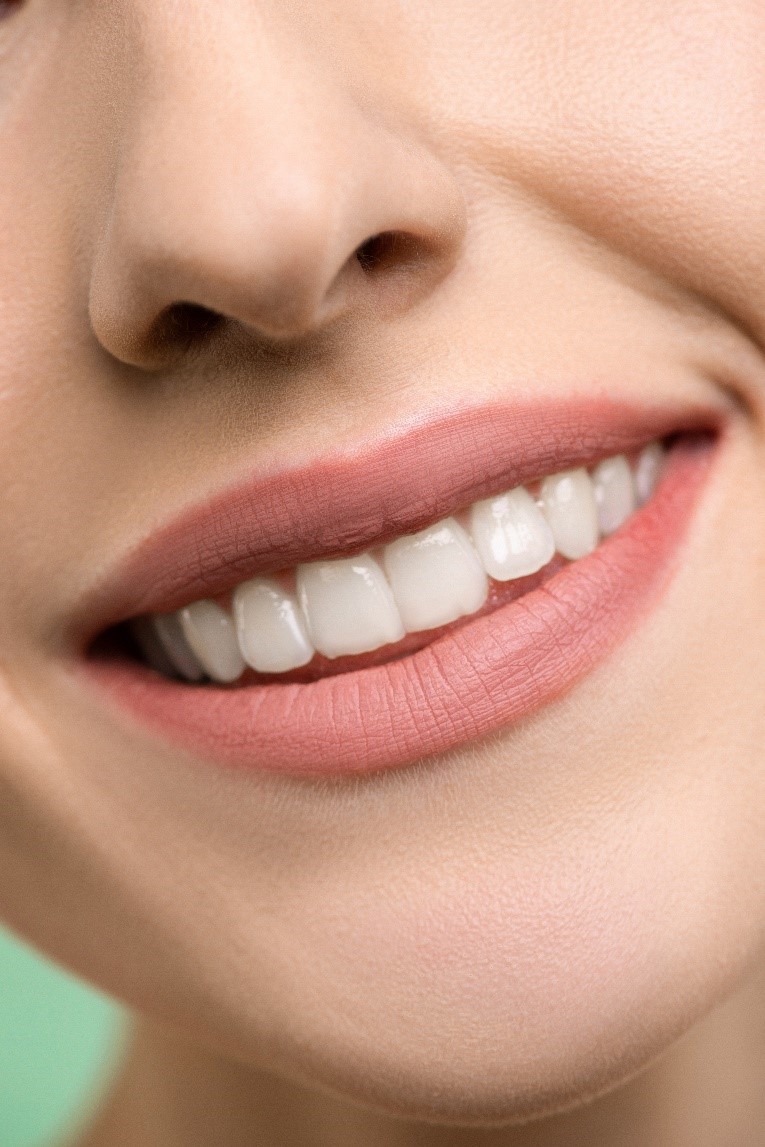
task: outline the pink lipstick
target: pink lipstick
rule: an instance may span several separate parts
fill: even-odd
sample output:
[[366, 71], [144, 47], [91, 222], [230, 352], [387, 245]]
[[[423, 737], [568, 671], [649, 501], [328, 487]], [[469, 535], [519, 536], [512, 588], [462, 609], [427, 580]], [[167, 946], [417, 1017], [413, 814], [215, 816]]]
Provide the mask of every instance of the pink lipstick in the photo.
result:
[[512, 591], [493, 593], [486, 607], [458, 621], [409, 638], [386, 653], [322, 665], [321, 671], [280, 679], [249, 673], [236, 685], [194, 684], [168, 679], [128, 656], [86, 656], [82, 662], [87, 674], [121, 711], [193, 754], [225, 765], [305, 776], [338, 776], [406, 765], [500, 730], [558, 698], [624, 640], [669, 583], [713, 458], [723, 421], [719, 411], [643, 409], [614, 403], [580, 402], [529, 407], [494, 405], [439, 416], [305, 466], [248, 478], [187, 510], [141, 542], [83, 602], [73, 629], [79, 647], [90, 648], [96, 635], [131, 618], [176, 610], [200, 598], [221, 598], [246, 579], [305, 563], [340, 558], [416, 533], [480, 499], [615, 455], [633, 454], [653, 440], [673, 438], [662, 481], [648, 503], [592, 552], [569, 563], [555, 561], [544, 574], [518, 582]]

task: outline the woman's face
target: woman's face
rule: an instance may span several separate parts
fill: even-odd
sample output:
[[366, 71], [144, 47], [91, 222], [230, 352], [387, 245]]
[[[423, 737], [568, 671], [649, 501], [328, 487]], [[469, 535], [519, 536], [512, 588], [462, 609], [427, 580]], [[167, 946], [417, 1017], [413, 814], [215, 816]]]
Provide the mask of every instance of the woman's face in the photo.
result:
[[[0, 906], [6, 919], [43, 948], [138, 1008], [242, 1057], [407, 1115], [471, 1121], [537, 1114], [623, 1080], [714, 1004], [755, 959], [765, 926], [765, 592], [765, 51], [765, 10], [757, 0], [489, 0], [31, 0], [0, 4], [0, 634]], [[128, 618], [172, 612], [206, 597], [226, 606], [239, 583], [277, 572], [288, 589], [296, 566], [370, 550], [393, 578], [388, 544], [454, 513], [467, 530], [476, 501], [623, 453], [633, 466], [642, 447], [659, 437], [674, 442], [658, 492], [591, 555], [556, 563], [532, 583], [491, 581], [488, 606], [465, 605], [463, 620], [347, 663], [327, 655], [306, 672], [220, 684], [171, 680], [146, 667], [118, 634]], [[408, 584], [424, 609], [460, 581], [449, 564]]]

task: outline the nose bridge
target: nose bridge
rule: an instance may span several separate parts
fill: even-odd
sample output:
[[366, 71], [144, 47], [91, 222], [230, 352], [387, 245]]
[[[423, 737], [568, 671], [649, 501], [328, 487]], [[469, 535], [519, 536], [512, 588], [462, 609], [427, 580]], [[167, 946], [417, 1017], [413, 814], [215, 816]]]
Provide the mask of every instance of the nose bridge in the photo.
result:
[[[243, 183], [247, 185], [248, 198], [265, 198], [278, 185], [284, 206], [291, 202], [297, 215], [309, 205], [319, 206], [317, 197], [338, 169], [340, 144], [359, 133], [358, 110], [308, 54], [298, 34], [281, 35], [278, 22], [258, 18], [262, 5], [238, 1], [212, 4], [207, 0], [182, 0], [173, 19], [162, 15], [164, 4], [155, 1], [141, 38], [142, 67], [131, 159], [137, 171], [157, 170], [166, 155], [163, 174], [168, 180], [176, 174], [170, 158], [183, 161], [185, 171], [201, 180], [199, 203], [206, 183], [229, 189], [224, 206], [230, 209]], [[208, 200], [211, 215], [215, 204]], [[180, 190], [181, 180], [171, 190]]]
[[136, 9], [136, 60], [129, 113], [125, 116], [114, 193], [91, 284], [91, 318], [97, 335], [122, 357], [130, 357], [115, 333], [134, 341], [162, 309], [179, 302], [192, 303], [276, 335], [300, 332], [344, 302], [340, 273], [360, 244], [383, 231], [415, 232], [424, 242], [437, 244], [442, 233], [453, 229], [458, 208], [454, 189], [427, 151], [417, 151], [363, 110], [323, 63], [311, 58], [292, 19], [285, 35], [277, 20], [267, 23], [258, 3], [191, 1], [168, 5], [139, 0]]
[[[358, 132], [355, 113], [290, 44], [291, 51], [255, 19], [228, 21], [208, 7], [188, 0], [189, 10], [169, 20], [160, 4], [141, 21], [141, 83], [124, 137], [110, 224], [115, 242], [124, 248], [136, 274], [153, 278], [155, 291], [172, 294], [193, 288], [196, 303], [207, 305], [206, 293], [215, 294], [216, 307], [239, 309], [240, 302], [217, 297], [233, 292], [244, 276], [251, 285], [259, 281], [275, 306], [281, 292], [290, 297], [319, 291], [332, 259], [330, 247], [341, 226], [339, 195], [346, 149]], [[196, 27], [191, 17], [194, 7], [201, 8]]]

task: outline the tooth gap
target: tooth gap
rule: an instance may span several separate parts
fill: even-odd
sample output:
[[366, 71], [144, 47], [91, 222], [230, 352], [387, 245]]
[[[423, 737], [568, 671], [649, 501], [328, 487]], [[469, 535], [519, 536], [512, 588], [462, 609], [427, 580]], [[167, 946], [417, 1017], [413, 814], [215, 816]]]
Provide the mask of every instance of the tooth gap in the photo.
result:
[[[133, 627], [136, 622], [149, 620], [147, 618], [135, 618], [112, 627], [98, 635], [88, 648], [86, 655], [90, 658], [101, 660], [129, 660], [151, 667], [149, 661], [136, 636]], [[182, 682], [182, 676], [171, 668], [162, 675]]]

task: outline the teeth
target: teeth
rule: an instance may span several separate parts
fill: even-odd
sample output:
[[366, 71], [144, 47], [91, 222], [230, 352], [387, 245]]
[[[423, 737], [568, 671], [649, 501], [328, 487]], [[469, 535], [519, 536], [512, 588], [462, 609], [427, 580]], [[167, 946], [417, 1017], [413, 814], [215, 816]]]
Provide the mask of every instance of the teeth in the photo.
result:
[[604, 461], [597, 466], [593, 473], [593, 482], [601, 535], [608, 536], [620, 528], [636, 509], [636, 496], [633, 476], [628, 460], [622, 454]]
[[503, 582], [533, 574], [545, 566], [554, 557], [555, 543], [551, 528], [532, 497], [524, 487], [519, 487], [506, 494], [473, 504], [470, 515], [471, 533], [486, 572], [495, 580]]
[[362, 554], [355, 558], [313, 563], [297, 567], [298, 597], [307, 622], [309, 634], [316, 649], [328, 658], [365, 653], [401, 639], [405, 631], [390, 588], [380, 567], [370, 554]]
[[171, 662], [176, 672], [184, 678], [190, 681], [200, 681], [204, 675], [204, 670], [189, 646], [182, 629], [180, 618], [178, 614], [167, 615], [157, 615], [152, 618], [153, 627], [162, 649]]
[[480, 609], [488, 596], [488, 579], [469, 536], [456, 520], [449, 518], [414, 535], [402, 538], [388, 545], [384, 552], [384, 565], [406, 631], [414, 632], [436, 628]]
[[280, 673], [306, 665], [312, 660], [315, 651], [308, 638], [297, 600], [272, 579], [258, 578], [239, 585], [233, 596], [233, 609], [240, 650], [247, 664], [257, 671], [265, 673]]
[[174, 614], [135, 619], [131, 627], [147, 661], [159, 672], [198, 682], [205, 676], [225, 684], [239, 678], [247, 665], [262, 673], [281, 674], [308, 664], [317, 652], [329, 658], [362, 654], [402, 640], [406, 633], [434, 629], [481, 610], [489, 593], [489, 578], [501, 583], [525, 577], [545, 568], [556, 552], [573, 561], [594, 551], [601, 537], [614, 533], [652, 496], [665, 463], [667, 449], [658, 441], [643, 449], [633, 468], [624, 454], [609, 458], [595, 466], [591, 476], [583, 467], [544, 478], [536, 500], [524, 486], [474, 503], [463, 516], [470, 533], [453, 517], [384, 546], [380, 563], [369, 553], [333, 561], [318, 561], [296, 567], [296, 595], [274, 577], [258, 577], [239, 585], [232, 595], [232, 614], [212, 600], [198, 601]]
[[638, 506], [642, 506], [650, 499], [658, 483], [663, 467], [666, 455], [666, 449], [662, 443], [654, 442], [647, 446], [641, 453], [638, 459], [635, 470], [635, 486]]
[[594, 550], [599, 540], [598, 517], [592, 481], [585, 469], [576, 469], [548, 477], [541, 485], [541, 499], [545, 515], [552, 530], [556, 548], [561, 555], [571, 560], [585, 556]]
[[244, 670], [244, 662], [238, 646], [232, 620], [223, 608], [213, 601], [201, 600], [179, 611], [183, 634], [207, 675], [217, 682], [228, 683], [237, 679]]

